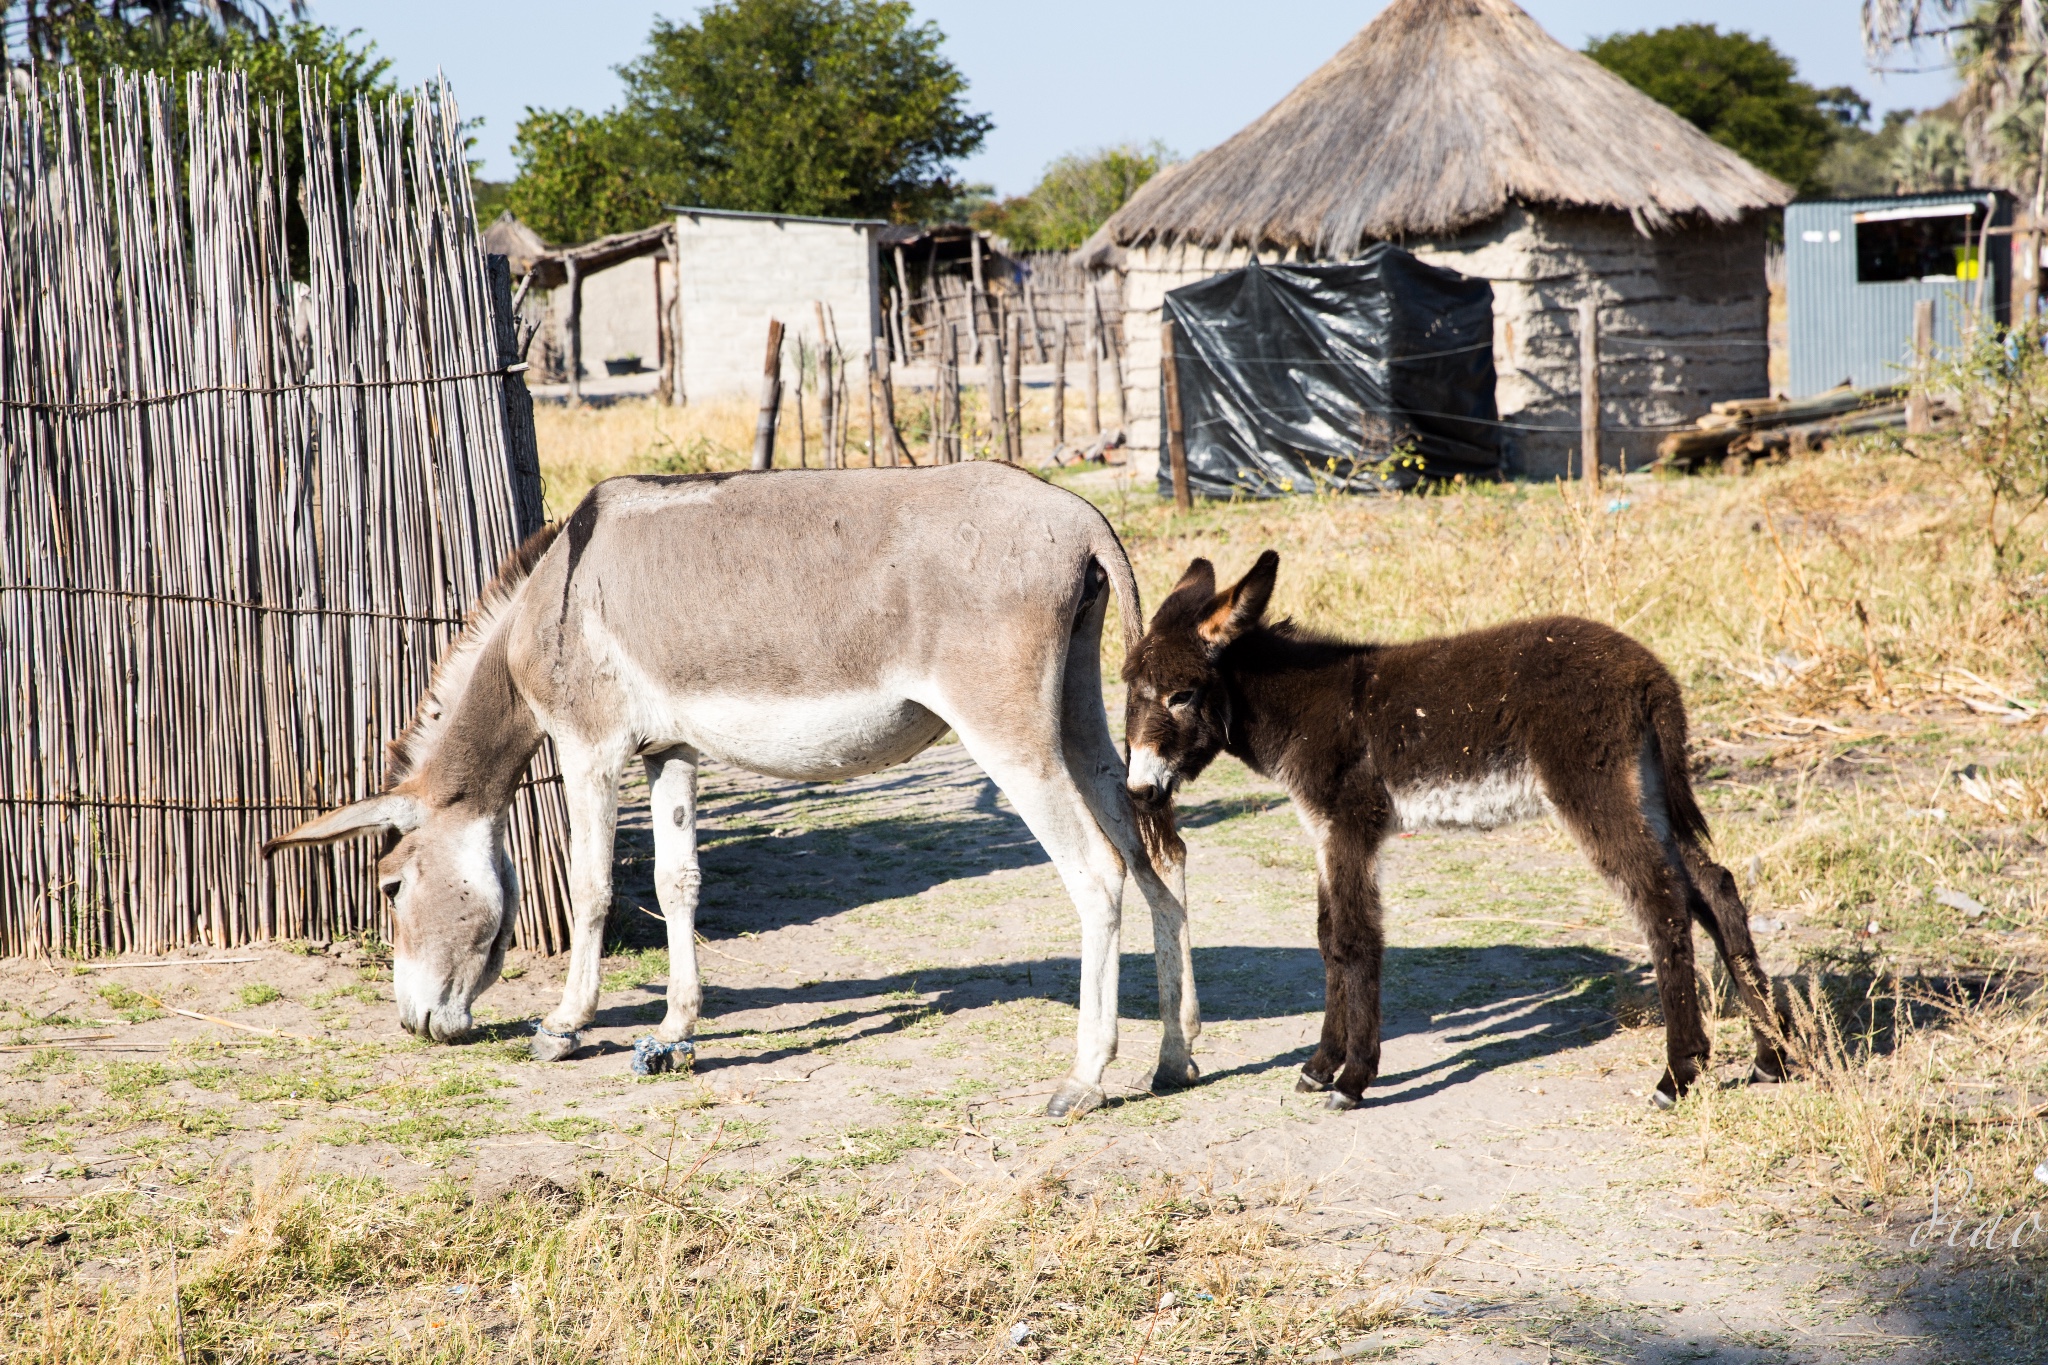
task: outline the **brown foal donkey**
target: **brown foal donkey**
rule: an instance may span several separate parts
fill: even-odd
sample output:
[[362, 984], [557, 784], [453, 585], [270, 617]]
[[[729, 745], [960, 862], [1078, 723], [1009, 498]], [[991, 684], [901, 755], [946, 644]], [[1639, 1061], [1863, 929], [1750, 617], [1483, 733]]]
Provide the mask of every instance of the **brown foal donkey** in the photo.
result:
[[1628, 903], [1647, 933], [1666, 1024], [1668, 1066], [1653, 1099], [1668, 1109], [1691, 1085], [1709, 1051], [1695, 983], [1691, 921], [1702, 923], [1736, 983], [1756, 1039], [1755, 1080], [1785, 1076], [1784, 1035], [1732, 875], [1706, 853], [1707, 825], [1688, 784], [1685, 714], [1676, 680], [1645, 646], [1605, 625], [1568, 616], [1529, 620], [1461, 635], [1398, 645], [1343, 642], [1263, 620], [1280, 561], [1269, 549], [1238, 584], [1219, 594], [1211, 564], [1195, 559], [1126, 660], [1129, 785], [1135, 802], [1156, 810], [1223, 750], [1285, 786], [1316, 845], [1319, 885], [1318, 936], [1327, 975], [1323, 1036], [1297, 1088], [1328, 1092], [1329, 1108], [1353, 1109], [1379, 1070], [1384, 929], [1376, 862], [1379, 845], [1397, 826], [1486, 826], [1553, 812]]

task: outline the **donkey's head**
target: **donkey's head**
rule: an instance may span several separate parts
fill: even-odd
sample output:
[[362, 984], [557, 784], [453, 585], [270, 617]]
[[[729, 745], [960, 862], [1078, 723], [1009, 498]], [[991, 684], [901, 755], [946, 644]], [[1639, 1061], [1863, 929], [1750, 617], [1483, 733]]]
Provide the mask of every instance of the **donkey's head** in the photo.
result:
[[357, 834], [378, 833], [384, 838], [377, 869], [380, 887], [390, 902], [394, 924], [394, 990], [404, 1028], [446, 1043], [469, 1033], [473, 1001], [497, 979], [511, 935], [518, 896], [516, 876], [505, 848], [503, 817], [454, 806], [433, 808], [402, 788], [327, 812], [264, 845], [265, 857], [280, 848], [331, 843]]
[[1182, 781], [1194, 779], [1226, 744], [1231, 709], [1221, 673], [1222, 657], [1231, 644], [1260, 621], [1272, 593], [1279, 560], [1269, 549], [1235, 586], [1217, 593], [1213, 566], [1205, 559], [1196, 559], [1155, 613], [1148, 629], [1124, 663], [1127, 692], [1126, 734], [1130, 747], [1127, 787], [1134, 802], [1147, 808], [1164, 804]]

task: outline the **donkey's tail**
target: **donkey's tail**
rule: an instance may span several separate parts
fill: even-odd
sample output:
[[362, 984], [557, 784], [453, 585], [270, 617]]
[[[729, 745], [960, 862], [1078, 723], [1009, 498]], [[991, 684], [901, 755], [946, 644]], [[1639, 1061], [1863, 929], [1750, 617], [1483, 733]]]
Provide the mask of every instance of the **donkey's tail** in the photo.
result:
[[1134, 650], [1143, 633], [1144, 625], [1135, 577], [1127, 556], [1113, 529], [1105, 521], [1100, 526], [1100, 535], [1090, 547], [1091, 557], [1104, 573], [1117, 603], [1126, 655]]
[[[1105, 575], [1117, 603], [1126, 660], [1130, 659], [1143, 635], [1144, 621], [1135, 577], [1121, 542], [1105, 520], [1100, 523], [1100, 535], [1090, 547], [1092, 559]], [[1169, 800], [1150, 808], [1133, 808], [1138, 830], [1147, 854], [1158, 871], [1164, 875], [1185, 862], [1186, 850], [1177, 830], [1173, 806]]]
[[1649, 718], [1659, 752], [1666, 808], [1673, 834], [1682, 843], [1697, 843], [1711, 837], [1707, 821], [1697, 803], [1691, 786], [1688, 764], [1687, 720], [1678, 684], [1666, 671], [1650, 685], [1647, 699]]

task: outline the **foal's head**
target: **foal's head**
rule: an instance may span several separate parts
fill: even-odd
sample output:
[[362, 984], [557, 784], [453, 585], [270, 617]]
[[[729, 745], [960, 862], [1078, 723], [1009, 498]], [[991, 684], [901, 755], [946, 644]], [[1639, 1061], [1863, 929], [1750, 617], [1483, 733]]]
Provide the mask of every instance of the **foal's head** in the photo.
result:
[[1267, 549], [1240, 582], [1219, 594], [1212, 564], [1196, 558], [1156, 612], [1146, 632], [1127, 658], [1123, 671], [1127, 686], [1126, 736], [1131, 747], [1127, 783], [1133, 802], [1148, 808], [1165, 804], [1181, 781], [1194, 779], [1226, 743], [1231, 710], [1219, 667], [1227, 647], [1260, 621], [1272, 593], [1279, 560], [1276, 553]]
[[457, 1040], [471, 1031], [471, 1008], [478, 995], [497, 979], [510, 941], [518, 898], [516, 874], [505, 848], [504, 819], [457, 807], [433, 808], [401, 788], [327, 812], [264, 845], [265, 856], [282, 847], [328, 844], [357, 834], [379, 833], [384, 841], [376, 871], [394, 920], [394, 990], [404, 1028], [442, 1043]]

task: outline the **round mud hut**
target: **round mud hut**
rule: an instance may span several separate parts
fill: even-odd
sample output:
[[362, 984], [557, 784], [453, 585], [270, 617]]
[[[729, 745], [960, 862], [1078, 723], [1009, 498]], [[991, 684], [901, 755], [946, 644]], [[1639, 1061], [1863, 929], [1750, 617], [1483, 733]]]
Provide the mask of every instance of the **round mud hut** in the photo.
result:
[[1594, 62], [1557, 42], [1511, 0], [1397, 0], [1335, 56], [1247, 129], [1147, 182], [1080, 250], [1091, 269], [1122, 273], [1134, 464], [1156, 466], [1159, 442], [1159, 316], [1164, 293], [1249, 261], [1346, 261], [1374, 242], [1392, 242], [1435, 264], [1490, 281], [1494, 292], [1494, 353], [1504, 473], [1547, 479], [1577, 468], [1581, 299], [1596, 299], [1602, 364], [1603, 464], [1643, 465], [1652, 458], [1658, 433], [1636, 429], [1686, 422], [1715, 401], [1767, 393], [1766, 220], [1793, 192]]

